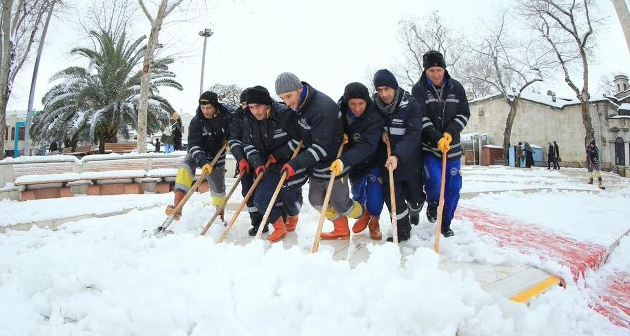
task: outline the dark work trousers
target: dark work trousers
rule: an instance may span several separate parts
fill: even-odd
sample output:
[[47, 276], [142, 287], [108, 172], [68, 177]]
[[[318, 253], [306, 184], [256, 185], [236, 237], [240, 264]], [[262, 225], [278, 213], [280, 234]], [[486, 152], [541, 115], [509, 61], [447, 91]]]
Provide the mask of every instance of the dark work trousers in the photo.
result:
[[[301, 187], [291, 187], [283, 186], [280, 191], [275, 201], [267, 222], [272, 224], [285, 213], [290, 216], [298, 215], [302, 205], [302, 200]], [[281, 175], [277, 173], [265, 172], [261, 181], [255, 191], [254, 196], [254, 205], [258, 208], [258, 212], [262, 215], [265, 213], [277, 186], [280, 181]]]

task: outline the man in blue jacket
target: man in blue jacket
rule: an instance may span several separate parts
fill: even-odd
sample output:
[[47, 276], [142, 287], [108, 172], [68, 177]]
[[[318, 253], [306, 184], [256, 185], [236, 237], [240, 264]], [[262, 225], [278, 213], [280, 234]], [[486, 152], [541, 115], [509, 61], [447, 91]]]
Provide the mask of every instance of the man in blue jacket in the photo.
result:
[[[331, 174], [330, 166], [336, 159], [337, 153], [343, 141], [343, 125], [338, 106], [330, 97], [315, 89], [308, 83], [300, 81], [294, 73], [285, 72], [278, 76], [275, 83], [276, 93], [285, 103], [297, 113], [297, 122], [299, 131], [304, 147], [298, 156], [284, 165], [283, 171], [287, 171], [289, 177], [293, 176], [299, 169], [309, 169], [309, 202], [315, 209], [322, 209], [327, 187]], [[347, 179], [342, 178], [347, 174], [348, 168], [334, 179], [334, 182], [326, 217], [333, 222], [334, 228], [332, 232], [321, 234], [321, 239], [327, 240], [334, 239], [350, 239], [350, 233], [347, 217], [356, 218], [362, 216], [363, 208], [359, 203], [350, 199]]]
[[[373, 83], [376, 90], [374, 100], [385, 124], [383, 130], [382, 141], [377, 153], [380, 167], [393, 170], [393, 181], [395, 195], [398, 242], [409, 240], [411, 235], [410, 213], [419, 213], [424, 203], [424, 195], [421, 171], [422, 163], [422, 153], [420, 147], [422, 111], [420, 102], [399, 86], [395, 77], [388, 69], [381, 69], [376, 72], [373, 79]], [[392, 200], [389, 192], [384, 192], [385, 199], [388, 209], [392, 210]], [[389, 173], [384, 173], [384, 186], [390, 185]], [[386, 145], [389, 141], [391, 148], [391, 155], [387, 156]], [[393, 241], [393, 237], [388, 237], [387, 241]]]
[[440, 191], [443, 154], [447, 157], [445, 181], [444, 205], [441, 228], [441, 232], [444, 237], [449, 237], [455, 234], [450, 227], [459, 199], [459, 194], [462, 186], [460, 134], [468, 122], [470, 115], [468, 102], [465, 91], [462, 85], [448, 74], [444, 58], [440, 52], [432, 50], [423, 55], [423, 65], [424, 71], [420, 79], [412, 88], [412, 93], [422, 104], [424, 115], [422, 127], [422, 147], [424, 154], [425, 189], [427, 196], [427, 217], [430, 222], [436, 222]]
[[344, 136], [348, 139], [341, 157], [333, 162], [330, 169], [338, 176], [346, 167], [350, 167], [349, 174], [352, 195], [353, 199], [363, 205], [363, 214], [354, 224], [351, 230], [355, 233], [359, 233], [369, 226], [369, 236], [375, 240], [381, 240], [383, 235], [380, 231], [379, 220], [384, 202], [382, 184], [382, 168], [376, 165], [375, 152], [381, 139], [381, 134], [384, 122], [376, 108], [374, 101], [370, 97], [368, 88], [360, 83], [354, 82], [346, 85], [343, 95], [338, 103], [341, 111], [344, 128]]
[[[211, 167], [210, 163], [218, 152], [227, 144], [231, 111], [227, 105], [219, 103], [217, 93], [206, 91], [200, 97], [195, 116], [191, 120], [188, 131], [188, 152], [181, 163], [176, 176], [173, 205], [168, 205], [165, 211], [167, 215], [171, 215], [174, 209], [184, 197], [192, 185], [196, 168], [201, 168], [202, 172], [206, 172], [206, 179], [209, 183], [212, 201], [213, 205], [218, 208], [225, 200], [225, 150], [221, 155], [215, 165]], [[174, 219], [180, 219], [179, 213]], [[222, 211], [220, 218], [224, 220]]]

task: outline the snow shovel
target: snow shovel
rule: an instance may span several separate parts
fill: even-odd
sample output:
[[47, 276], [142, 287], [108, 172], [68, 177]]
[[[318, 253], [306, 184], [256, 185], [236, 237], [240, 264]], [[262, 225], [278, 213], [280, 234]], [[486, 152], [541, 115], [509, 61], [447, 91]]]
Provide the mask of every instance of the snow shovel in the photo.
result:
[[[165, 231], [171, 224], [176, 216], [180, 213], [183, 207], [188, 200], [197, 189], [204, 180], [206, 175], [203, 171], [200, 177], [192, 186], [181, 201], [177, 205], [173, 211], [162, 224], [154, 230], [154, 236]], [[221, 155], [224, 151], [228, 145], [223, 145], [221, 149], [217, 153], [213, 159], [210, 164], [213, 168], [216, 163]]]
[[440, 193], [438, 207], [437, 219], [435, 239], [434, 246], [434, 251], [438, 254], [439, 246], [439, 242], [441, 234], [441, 230], [443, 214], [444, 207], [445, 179], [447, 153], [442, 153], [442, 165], [441, 178]]
[[[284, 182], [287, 176], [287, 172], [283, 172], [280, 180], [277, 186], [261, 221], [261, 223], [258, 228], [257, 233], [255, 237], [256, 239], [260, 239], [263, 229], [267, 225], [267, 221], [276, 199], [280, 191], [284, 184]], [[294, 159], [298, 155], [299, 151], [302, 146], [302, 140], [300, 142], [294, 151], [290, 159]]]
[[[394, 182], [393, 169], [388, 165], [389, 183], [390, 194], [391, 212], [391, 217], [393, 236], [393, 243], [398, 244], [397, 223], [397, 215], [395, 195]], [[391, 147], [389, 137], [386, 142], [387, 156], [390, 157], [391, 155]]]
[[[257, 186], [260, 182], [265, 172], [263, 172], [257, 176], [251, 187], [236, 210], [233, 216], [228, 223], [223, 233], [215, 243], [221, 243], [227, 236], [230, 230], [235, 223], [238, 216], [244, 207], [245, 207], [246, 203], [253, 194]], [[266, 169], [270, 164], [270, 160], [268, 160], [265, 165]]]
[[228, 201], [238, 185], [239, 185], [242, 179], [244, 174], [239, 174], [239, 176], [229, 191], [224, 200], [222, 204], [218, 207], [213, 215], [199, 234], [199, 235], [204, 236], [221, 212], [225, 209], [227, 202]]
[[[317, 253], [319, 245], [321, 239], [321, 235], [324, 221], [331, 195], [334, 181], [336, 176], [333, 174], [331, 174], [322, 207], [319, 220], [314, 242], [312, 248], [312, 253]], [[336, 157], [339, 158], [342, 153], [344, 144], [342, 140], [342, 143], [339, 149]]]

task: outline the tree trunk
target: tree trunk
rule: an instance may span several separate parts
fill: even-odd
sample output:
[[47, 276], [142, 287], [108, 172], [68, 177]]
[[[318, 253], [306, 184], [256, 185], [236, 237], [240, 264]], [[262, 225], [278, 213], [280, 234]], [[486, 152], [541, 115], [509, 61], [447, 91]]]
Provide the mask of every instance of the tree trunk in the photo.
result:
[[11, 37], [11, 16], [13, 4], [13, 0], [4, 0], [2, 6], [2, 28], [2, 33], [0, 36], [0, 52], [2, 53], [0, 56], [0, 147], [2, 150], [0, 153], [0, 160], [5, 158], [5, 139], [7, 130], [6, 127], [6, 110], [11, 88], [9, 84], [10, 69], [14, 58], [14, 45], [13, 40]]
[[[588, 98], [583, 98], [581, 101], [581, 106], [582, 118], [585, 131], [584, 146], [586, 147], [589, 143], [591, 139], [595, 139], [595, 135], [590, 115], [590, 109], [589, 102]], [[583, 93], [583, 97], [588, 95], [587, 93]]]
[[507, 117], [505, 126], [504, 130], [503, 149], [503, 161], [509, 164], [509, 149], [511, 142], [511, 134], [512, 128], [514, 123], [518, 108], [518, 97], [514, 97], [514, 100], [506, 99], [506, 103], [510, 106], [510, 110]]
[[[168, 0], [161, 0], [157, 14], [154, 21], [146, 11], [145, 12], [151, 24], [151, 31], [147, 43], [147, 47], [144, 58], [141, 76], [140, 100], [138, 109], [138, 132], [137, 149], [138, 153], [146, 153], [146, 147], [148, 103], [151, 75], [151, 63], [154, 57], [154, 53], [158, 43], [159, 34], [165, 17], [169, 14], [173, 7], [178, 5], [182, 0], [178, 1], [168, 9]], [[141, 0], [139, 4], [143, 5]]]
[[611, 0], [613, 4], [619, 20], [622, 30], [624, 34], [628, 51], [630, 51], [630, 13], [627, 6], [625, 0]]

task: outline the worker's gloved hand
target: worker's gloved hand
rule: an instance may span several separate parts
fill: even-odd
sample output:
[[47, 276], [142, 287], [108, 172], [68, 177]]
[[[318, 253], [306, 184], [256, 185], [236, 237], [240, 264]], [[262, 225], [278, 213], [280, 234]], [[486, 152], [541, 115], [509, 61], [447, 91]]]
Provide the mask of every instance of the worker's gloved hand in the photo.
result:
[[295, 175], [295, 171], [292, 166], [287, 163], [287, 164], [284, 165], [281, 170], [280, 173], [284, 173], [286, 172], [287, 176], [286, 174], [287, 179], [288, 179]]
[[447, 143], [450, 147], [450, 145], [452, 141], [452, 137], [448, 132], [444, 132], [443, 135], [443, 137], [447, 139]]
[[450, 147], [449, 142], [448, 142], [446, 137], [442, 137], [438, 142], [437, 146], [440, 151], [444, 154], [445, 154], [449, 151]]
[[331, 165], [330, 168], [331, 172], [336, 176], [340, 175], [344, 168], [344, 164], [343, 163], [340, 159], [336, 159]]
[[241, 159], [238, 164], [239, 169], [239, 173], [249, 173], [250, 171], [250, 165], [247, 159]]
[[259, 175], [264, 173], [266, 169], [264, 165], [262, 165], [258, 166], [255, 170], [255, 172], [256, 176], [260, 176]]
[[209, 175], [211, 174], [213, 167], [208, 163], [204, 165], [201, 170], [202, 172], [202, 174]]

